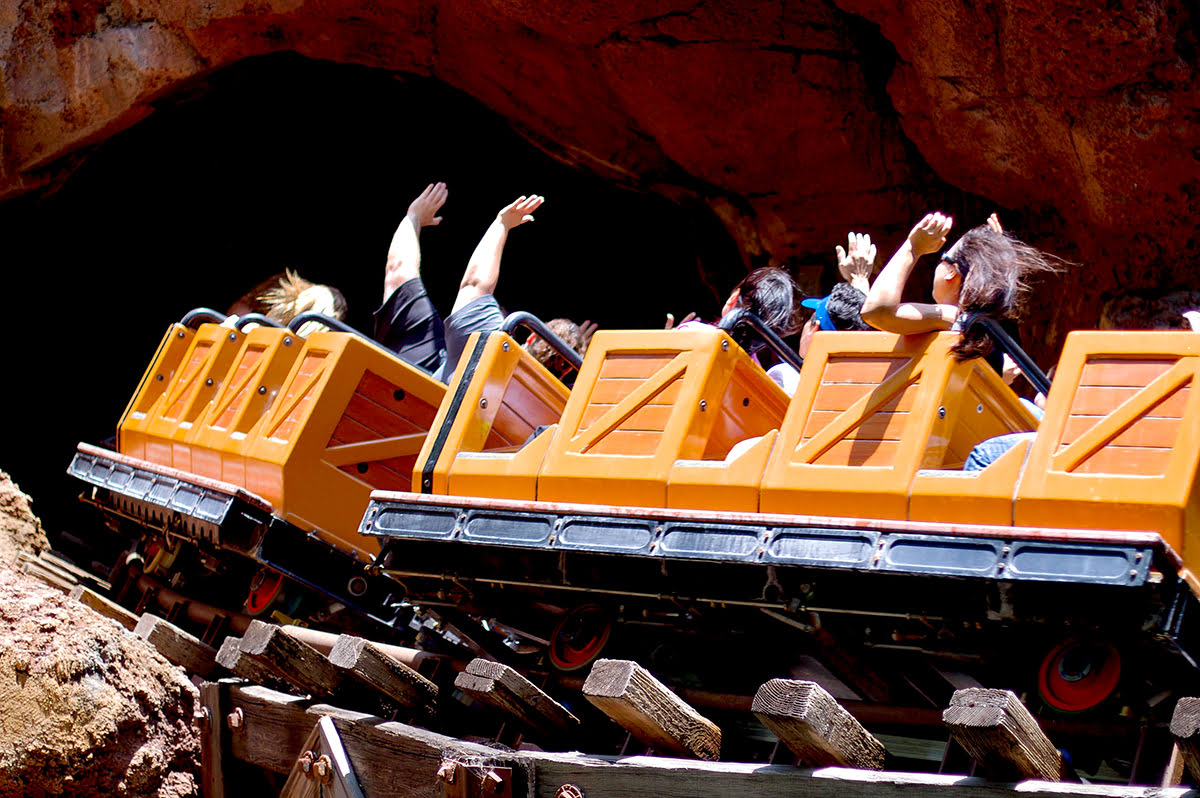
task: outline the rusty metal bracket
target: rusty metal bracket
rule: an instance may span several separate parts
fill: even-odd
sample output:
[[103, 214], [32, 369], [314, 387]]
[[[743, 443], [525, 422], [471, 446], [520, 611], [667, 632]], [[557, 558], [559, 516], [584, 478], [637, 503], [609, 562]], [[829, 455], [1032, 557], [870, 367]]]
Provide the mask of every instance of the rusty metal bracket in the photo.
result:
[[460, 763], [444, 761], [438, 771], [438, 778], [442, 785], [442, 793], [445, 798], [512, 798], [513, 790], [512, 786], [513, 772], [509, 767], [469, 767]]

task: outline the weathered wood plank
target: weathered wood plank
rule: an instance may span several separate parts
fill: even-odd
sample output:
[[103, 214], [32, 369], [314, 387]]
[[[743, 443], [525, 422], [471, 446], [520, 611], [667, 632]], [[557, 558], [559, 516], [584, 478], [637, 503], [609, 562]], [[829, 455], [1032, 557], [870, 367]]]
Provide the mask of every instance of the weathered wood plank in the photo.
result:
[[336, 667], [319, 651], [282, 631], [280, 626], [255, 620], [250, 625], [242, 637], [240, 647], [242, 659], [250, 659], [302, 692], [318, 697], [329, 697], [345, 691], [351, 678]]
[[352, 712], [321, 704], [309, 705], [306, 700], [254, 686], [231, 686], [229, 693], [230, 710], [242, 710], [241, 728], [232, 734], [232, 755], [237, 759], [283, 774], [289, 773], [303, 749], [305, 741], [321, 717], [331, 717], [364, 793], [369, 796], [396, 796], [400, 798], [440, 798], [444, 794], [437, 774], [444, 759], [480, 766], [513, 767], [517, 756], [396, 722], [385, 722], [375, 716]]
[[956, 691], [942, 717], [953, 738], [996, 779], [1036, 778], [1051, 781], [1069, 780], [1073, 777], [1061, 754], [1048, 739], [1027, 709], [1012, 691], [971, 688]]
[[190, 672], [207, 679], [212, 678], [219, 670], [216, 660], [217, 650], [187, 632], [157, 616], [147, 613], [140, 618], [134, 632], [152, 645], [169, 661], [184, 668]]
[[135, 629], [139, 620], [138, 616], [127, 610], [123, 607], [82, 585], [77, 585], [69, 594], [73, 600], [77, 600], [103, 615], [117, 621], [131, 631]]
[[1184, 697], [1177, 702], [1170, 725], [1170, 729], [1185, 765], [1193, 779], [1200, 780], [1200, 698]]
[[383, 648], [365, 639], [349, 635], [340, 635], [328, 653], [328, 661], [337, 668], [348, 673], [364, 685], [395, 701], [401, 706], [428, 714], [434, 711], [438, 694], [437, 686], [408, 666], [391, 657]]
[[323, 798], [326, 794], [333, 798], [365, 798], [340, 739], [330, 717], [326, 716], [319, 719], [302, 748], [301, 759], [296, 762], [280, 794], [280, 798]]
[[21, 566], [20, 571], [27, 575], [37, 578], [48, 585], [68, 594], [77, 586], [77, 581], [72, 578], [67, 578], [53, 569], [44, 567], [38, 560], [28, 560]]
[[244, 656], [240, 648], [241, 637], [227, 636], [215, 656], [215, 661], [222, 667], [239, 677], [275, 690], [290, 692], [294, 689], [285, 681], [280, 679], [272, 672], [252, 657]]
[[579, 728], [579, 720], [564, 707], [511, 667], [493, 661], [477, 658], [469, 663], [465, 670], [456, 676], [455, 686], [471, 697], [477, 699], [513, 716], [525, 725], [546, 738], [543, 742], [555, 742], [557, 750], [570, 745], [572, 733]]
[[200, 700], [206, 714], [201, 729], [201, 785], [203, 798], [225, 798], [224, 771], [225, 750], [227, 746], [225, 731], [223, 693], [227, 688], [215, 682], [206, 682], [200, 685]]
[[836, 765], [876, 770], [883, 768], [886, 751], [883, 745], [873, 736], [822, 687], [811, 681], [773, 679], [762, 685], [756, 694], [752, 710], [759, 720], [809, 767]]
[[751, 796], [765, 798], [919, 798], [1196, 798], [1197, 791], [1183, 788], [1141, 787], [1072, 784], [1026, 781], [1016, 784], [998, 783], [964, 776], [878, 771], [829, 767], [813, 770], [748, 763], [718, 763], [642, 756], [622, 758], [614, 761], [578, 754], [520, 752], [520, 763], [531, 775], [534, 786], [529, 798], [555, 798], [561, 785], [573, 784], [587, 797], [620, 796], [624, 798], [716, 798], [720, 796]]
[[592, 703], [645, 744], [660, 752], [713, 760], [720, 758], [721, 731], [715, 724], [702, 716], [637, 663], [623, 660], [600, 659], [593, 666], [583, 687], [583, 694]]

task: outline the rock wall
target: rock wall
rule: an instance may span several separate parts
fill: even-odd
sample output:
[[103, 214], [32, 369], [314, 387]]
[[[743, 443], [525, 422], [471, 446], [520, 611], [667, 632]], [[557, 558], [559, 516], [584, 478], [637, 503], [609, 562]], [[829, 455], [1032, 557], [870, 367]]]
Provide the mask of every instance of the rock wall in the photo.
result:
[[1080, 0], [980, 4], [957, 0], [828, 0], [799, 4], [656, 0], [640, 3], [535, 4], [526, 0], [387, 0], [368, 4], [331, 0], [45, 0], [0, 8], [2, 143], [0, 147], [0, 196], [22, 193], [62, 178], [89, 146], [136, 122], [210, 72], [256, 54], [289, 50], [313, 57], [438, 78], [476, 97], [557, 159], [640, 189], [704, 200], [719, 214], [749, 261], [782, 263], [801, 271], [849, 229], [871, 230], [889, 251], [920, 213], [935, 203], [962, 213], [964, 225], [998, 205], [1019, 233], [1083, 264], [1062, 281], [1062, 297], [1036, 311], [1045, 329], [1097, 324], [1104, 301], [1130, 291], [1149, 295], [1191, 287], [1190, 268], [1200, 254], [1200, 89], [1194, 3], [1176, 0], [1147, 4], [1118, 0], [1101, 9]]
[[11, 569], [9, 554], [41, 535], [37, 520], [28, 510], [28, 499], [5, 478], [0, 483], [0, 796], [151, 796], [173, 798], [199, 795], [199, 695], [183, 671], [167, 662], [154, 649], [116, 623], [38, 581]]
[[23, 493], [6, 472], [0, 471], [0, 568], [15, 565], [19, 553], [24, 552], [33, 555], [50, 548], [49, 542], [38, 518], [32, 512], [30, 497]]

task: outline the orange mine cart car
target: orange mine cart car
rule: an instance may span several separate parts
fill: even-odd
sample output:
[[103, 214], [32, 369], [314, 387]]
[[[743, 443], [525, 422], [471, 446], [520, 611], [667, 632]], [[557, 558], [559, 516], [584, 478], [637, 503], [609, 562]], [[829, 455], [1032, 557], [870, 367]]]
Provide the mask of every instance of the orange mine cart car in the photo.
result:
[[[102, 490], [102, 502], [126, 515], [161, 527], [172, 550], [177, 535], [189, 532], [210, 544], [233, 549], [272, 569], [271, 584], [281, 572], [309, 585], [319, 585], [333, 572], [347, 601], [362, 600], [366, 584], [360, 574], [378, 549], [375, 540], [358, 535], [357, 528], [372, 489], [409, 490], [415, 461], [446, 390], [443, 385], [334, 319], [316, 318], [333, 329], [302, 337], [294, 331], [316, 314], [304, 314], [287, 329], [260, 317], [244, 317], [235, 327], [218, 324], [221, 314], [202, 310], [170, 328], [119, 425], [116, 453], [83, 445], [70, 471]], [[337, 569], [328, 564], [328, 552], [336, 552]]]
[[724, 331], [714, 328], [684, 331], [601, 331], [594, 335], [578, 379], [548, 450], [538, 479], [537, 498], [544, 501], [601, 502], [623, 506], [668, 507], [668, 485], [675, 475], [674, 502], [686, 506], [712, 506], [727, 498], [743, 510], [756, 510], [754, 494], [762, 472], [746, 475], [749, 490], [740, 492], [697, 474], [696, 461], [722, 462], [736, 443], [777, 431], [787, 405], [786, 395]]
[[462, 357], [416, 463], [412, 480], [423, 492], [499, 498], [535, 499], [538, 474], [546, 448], [570, 395], [566, 386], [514, 340], [508, 332], [502, 330], [486, 335], [475, 333], [468, 341]]
[[1195, 387], [1200, 374], [1200, 336], [1189, 332], [1072, 332], [1067, 339], [1039, 432], [1033, 444], [1016, 496], [1015, 521], [1018, 525], [1125, 530], [1149, 530], [1158, 533], [1195, 570], [1194, 559], [1200, 551], [1200, 484], [1196, 481], [1200, 455], [1200, 391]]
[[[983, 360], [956, 361], [951, 351], [956, 334], [820, 333], [814, 339], [790, 403], [760, 367], [724, 330], [597, 332], [557, 423], [509, 451], [484, 455], [489, 419], [480, 412], [506, 391], [504, 360], [490, 341], [482, 350], [493, 365], [457, 388], [464, 398], [454, 412], [444, 404], [438, 422], [459, 454], [439, 461], [422, 492], [375, 492], [360, 530], [381, 540], [380, 569], [396, 578], [409, 602], [478, 619], [488, 629], [505, 629], [516, 649], [540, 652], [559, 670], [575, 670], [607, 652], [639, 652], [677, 682], [735, 695], [768, 678], [816, 672], [865, 705], [928, 707], [965, 678], [1042, 697], [1047, 711], [1096, 712], [1100, 727], [1130, 716], [1155, 717], [1158, 695], [1197, 680], [1199, 604], [1179, 555], [1186, 552], [1200, 425], [1190, 390], [1196, 337], [1170, 334], [1073, 334], [1041, 422]], [[1008, 432], [1030, 435], [980, 472], [960, 471], [973, 446]], [[488, 484], [454, 480], [464, 453], [475, 456]], [[1045, 375], [1010, 341], [999, 342], [1043, 388]], [[454, 633], [472, 635], [460, 621]]]

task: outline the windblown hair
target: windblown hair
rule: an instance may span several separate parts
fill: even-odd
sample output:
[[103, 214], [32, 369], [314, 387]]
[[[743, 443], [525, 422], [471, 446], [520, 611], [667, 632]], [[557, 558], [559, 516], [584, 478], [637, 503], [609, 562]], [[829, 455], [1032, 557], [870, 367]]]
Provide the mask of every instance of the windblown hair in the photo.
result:
[[[747, 309], [761, 319], [773, 331], [782, 337], [794, 334], [799, 328], [797, 320], [804, 294], [787, 271], [776, 267], [762, 267], [748, 274], [737, 287], [739, 294], [737, 307]], [[735, 341], [748, 351], [757, 341], [751, 344], [752, 328], [740, 326], [731, 333]]]
[[[526, 342], [524, 349], [528, 351], [553, 373], [561, 376], [572, 366], [553, 347], [539, 335]], [[580, 327], [568, 319], [562, 318], [557, 318], [547, 322], [548, 328], [579, 354], [583, 354], [583, 336]]]
[[[981, 313], [996, 320], [1020, 318], [1030, 295], [1029, 278], [1039, 273], [1062, 271], [1065, 262], [1055, 256], [1044, 253], [1006, 233], [997, 233], [984, 225], [968, 230], [941, 258], [956, 268], [963, 279], [958, 303], [961, 314]], [[952, 350], [957, 359], [962, 360], [990, 354], [993, 348], [992, 338], [979, 326], [962, 333]]]
[[874, 329], [861, 318], [861, 309], [866, 300], [866, 296], [862, 291], [847, 283], [838, 283], [832, 290], [826, 300], [826, 311], [834, 325], [839, 331], [868, 331]]
[[[265, 316], [286, 325], [298, 315], [307, 312], [316, 312], [339, 320], [344, 318], [348, 306], [343, 295], [338, 289], [324, 285], [310, 283], [289, 268], [273, 287], [265, 291], [258, 297], [265, 309]], [[304, 336], [324, 327], [316, 322], [307, 322], [296, 332]]]

